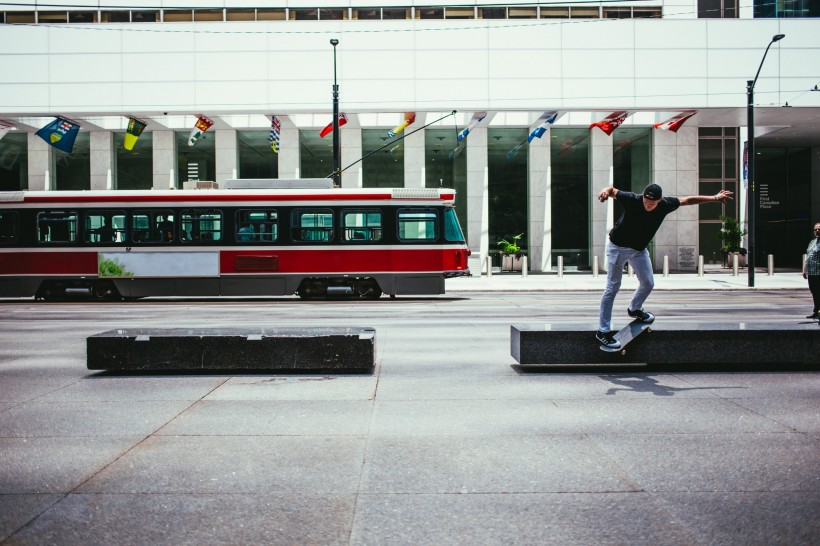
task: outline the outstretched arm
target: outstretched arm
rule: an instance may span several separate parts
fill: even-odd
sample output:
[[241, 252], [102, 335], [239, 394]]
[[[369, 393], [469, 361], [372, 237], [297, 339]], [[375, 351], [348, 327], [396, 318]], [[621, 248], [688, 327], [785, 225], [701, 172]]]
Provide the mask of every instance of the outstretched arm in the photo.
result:
[[618, 192], [617, 188], [612, 187], [608, 187], [600, 191], [598, 196], [598, 200], [603, 203], [607, 201], [610, 197], [615, 198]]
[[726, 190], [722, 190], [715, 195], [707, 196], [703, 195], [682, 197], [679, 200], [681, 206], [690, 205], [699, 205], [705, 203], [718, 201], [719, 202], [724, 203], [728, 200], [732, 199], [733, 192]]

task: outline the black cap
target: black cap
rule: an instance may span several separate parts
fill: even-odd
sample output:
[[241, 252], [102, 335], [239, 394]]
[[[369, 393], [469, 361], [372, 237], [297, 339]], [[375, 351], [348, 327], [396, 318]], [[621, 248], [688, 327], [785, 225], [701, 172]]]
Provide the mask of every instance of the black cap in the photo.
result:
[[654, 200], [658, 200], [662, 198], [662, 189], [659, 185], [655, 184], [650, 184], [644, 189], [643, 196], [649, 199]]

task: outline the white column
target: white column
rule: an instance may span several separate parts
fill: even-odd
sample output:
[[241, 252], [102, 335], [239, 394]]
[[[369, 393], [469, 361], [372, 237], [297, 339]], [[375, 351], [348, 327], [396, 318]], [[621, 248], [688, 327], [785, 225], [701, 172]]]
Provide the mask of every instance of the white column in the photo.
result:
[[53, 183], [54, 175], [54, 155], [53, 148], [41, 138], [33, 132], [27, 133], [28, 159], [28, 189], [35, 191], [49, 191], [54, 189]]
[[101, 190], [114, 189], [109, 187], [109, 182], [113, 181], [113, 172], [115, 168], [113, 142], [113, 133], [110, 131], [90, 131], [90, 190]]
[[293, 127], [281, 126], [278, 160], [278, 177], [281, 179], [296, 179], [300, 178], [300, 156], [299, 152], [300, 148], [299, 143], [300, 136], [298, 128]]
[[531, 271], [551, 271], [551, 161], [549, 132], [542, 138], [536, 138], [529, 144], [528, 169], [529, 186], [528, 190], [529, 198], [529, 222], [527, 239], [529, 246], [529, 259]]
[[223, 188], [225, 180], [238, 178], [238, 150], [237, 131], [234, 129], [221, 129], [216, 130], [215, 143], [215, 181], [219, 188]]
[[488, 255], [489, 238], [488, 203], [488, 152], [487, 148], [488, 130], [484, 127], [475, 127], [466, 139], [467, 147], [467, 178], [467, 236], [470, 249], [483, 261]]
[[[362, 129], [358, 127], [344, 127], [340, 130], [341, 140], [341, 168], [343, 169], [352, 163], [362, 158]], [[361, 188], [363, 184], [361, 167], [363, 163], [360, 161], [348, 169], [342, 172], [341, 182], [343, 188]]]
[[[425, 130], [420, 130], [415, 133], [404, 138], [404, 165], [405, 175], [404, 186], [407, 188], [425, 188]], [[417, 118], [416, 123], [424, 124], [424, 116], [420, 115], [418, 120]], [[404, 131], [411, 131], [413, 125]]]
[[152, 132], [153, 142], [153, 159], [152, 188], [158, 190], [167, 190], [173, 184], [174, 189], [179, 187], [178, 179], [175, 134], [172, 130], [155, 131]]
[[[696, 127], [683, 127], [676, 133], [665, 131], [653, 131], [653, 182], [659, 184], [663, 189], [664, 195], [682, 197], [698, 194], [698, 131]], [[698, 241], [699, 233], [698, 225], [699, 213], [699, 206], [686, 206], [667, 216], [655, 237], [655, 267], [659, 267], [663, 255], [670, 256], [670, 269], [675, 270], [697, 271], [697, 257], [700, 253]]]
[[614, 207], [611, 199], [604, 204], [599, 202], [597, 197], [601, 189], [614, 185], [613, 170], [613, 139], [597, 127], [590, 130], [590, 187], [591, 245], [591, 254], [599, 257], [599, 262], [606, 269], [605, 246], [608, 240], [608, 233], [614, 224], [613, 211]]

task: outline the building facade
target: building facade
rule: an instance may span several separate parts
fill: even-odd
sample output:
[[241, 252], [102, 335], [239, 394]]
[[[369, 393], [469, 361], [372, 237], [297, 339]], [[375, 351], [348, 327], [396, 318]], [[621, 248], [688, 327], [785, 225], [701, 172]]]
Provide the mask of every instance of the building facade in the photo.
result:
[[[532, 271], [553, 271], [560, 255], [567, 268], [589, 269], [604, 254], [607, 232], [618, 215], [617, 203], [598, 204], [596, 194], [606, 185], [639, 192], [649, 182], [659, 183], [669, 195], [713, 194], [723, 187], [737, 193], [732, 203], [686, 207], [668, 218], [650, 248], [657, 268], [666, 256], [672, 270], [695, 270], [699, 254], [708, 262], [720, 262], [720, 216], [746, 217], [745, 149], [748, 134], [747, 82], [760, 70], [754, 86], [757, 262], [773, 254], [778, 265], [798, 267], [812, 225], [820, 216], [820, 24], [812, 2], [738, 4], [735, 0], [573, 3], [506, 2], [502, 4], [324, 0], [311, 8], [301, 1], [257, 2], [196, 1], [79, 3], [56, 0], [45, 6], [17, 4], [3, 8], [0, 30], [0, 122], [11, 128], [0, 141], [0, 190], [183, 188], [196, 181], [220, 184], [235, 178], [310, 178], [331, 176], [334, 171], [332, 136], [318, 135], [332, 120], [332, 88], [335, 78], [345, 122], [339, 130], [342, 187], [455, 187], [459, 216], [476, 257], [496, 259], [499, 240], [521, 234]], [[35, 133], [59, 115], [81, 126], [71, 154], [56, 149]], [[124, 148], [126, 126], [132, 116], [147, 124], [132, 151]], [[191, 147], [189, 138], [199, 115], [214, 123]], [[609, 133], [592, 124], [622, 113], [626, 119]], [[654, 126], [693, 112], [675, 133]], [[557, 120], [541, 137], [528, 137], [554, 111]], [[281, 124], [276, 154], [269, 143], [273, 115]], [[412, 117], [413, 121], [396, 136], [389, 132]]]

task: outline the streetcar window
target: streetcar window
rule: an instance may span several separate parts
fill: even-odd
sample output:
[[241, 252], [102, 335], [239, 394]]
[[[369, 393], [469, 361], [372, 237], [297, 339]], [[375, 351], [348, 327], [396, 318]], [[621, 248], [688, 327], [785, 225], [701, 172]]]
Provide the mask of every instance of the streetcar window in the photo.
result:
[[12, 211], [7, 212], [0, 212], [0, 244], [9, 244], [17, 242], [18, 236], [19, 213]]
[[85, 243], [100, 244], [125, 243], [125, 235], [126, 215], [125, 211], [118, 210], [114, 211], [90, 211], [85, 213], [84, 218], [84, 230], [83, 239]]
[[37, 214], [37, 238], [39, 242], [50, 243], [77, 243], [78, 216], [77, 212], [42, 212]]
[[437, 239], [437, 217], [435, 211], [425, 210], [399, 210], [398, 216], [399, 240], [433, 240]]
[[444, 235], [446, 241], [457, 242], [463, 242], [465, 241], [463, 233], [457, 218], [455, 209], [451, 208], [446, 208], [444, 214]]
[[207, 243], [222, 240], [222, 212], [218, 210], [192, 209], [182, 211], [180, 215], [181, 223], [181, 228], [180, 237], [183, 242], [194, 243], [202, 242]]
[[235, 232], [237, 242], [272, 242], [277, 240], [278, 236], [278, 211], [271, 209], [248, 209], [237, 211]]
[[330, 209], [296, 209], [292, 211], [292, 230], [294, 240], [302, 242], [331, 241], [333, 238], [333, 211]]
[[173, 242], [174, 238], [174, 213], [170, 210], [139, 210], [133, 212], [132, 219], [132, 231], [131, 235], [133, 243], [152, 243]]
[[342, 214], [342, 218], [344, 233], [344, 240], [349, 241], [377, 241], [381, 239], [382, 235], [382, 213], [377, 210], [366, 210], [362, 211], [346, 211]]

